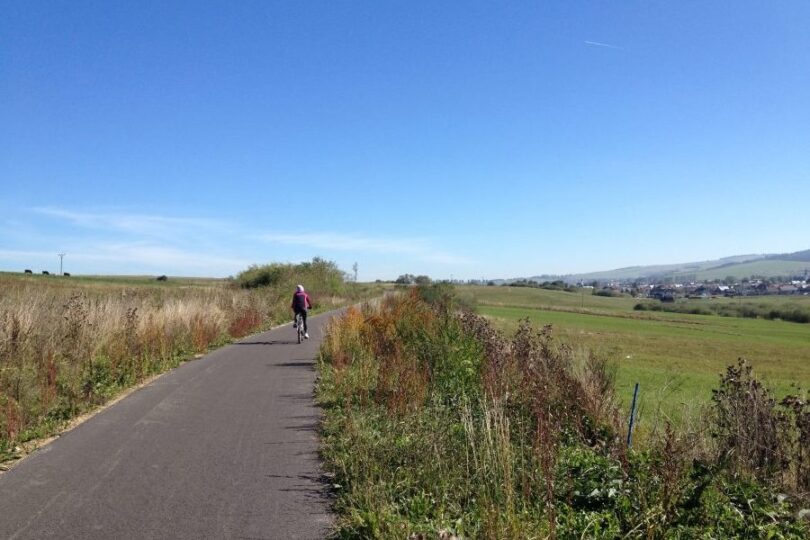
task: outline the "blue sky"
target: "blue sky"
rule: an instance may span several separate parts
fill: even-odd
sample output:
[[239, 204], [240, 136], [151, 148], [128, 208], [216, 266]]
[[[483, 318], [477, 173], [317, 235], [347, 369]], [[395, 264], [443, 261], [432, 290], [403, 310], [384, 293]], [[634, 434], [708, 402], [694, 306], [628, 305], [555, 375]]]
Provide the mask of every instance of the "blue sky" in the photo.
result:
[[225, 276], [255, 262], [304, 260], [320, 254], [347, 268], [358, 261], [361, 279], [391, 278], [405, 272], [455, 278], [500, 277], [599, 270], [623, 266], [708, 259], [737, 254], [796, 251], [810, 247], [810, 2], [777, 2], [249, 2], [0, 2], [0, 265], [0, 270], [58, 269], [57, 252], [66, 252], [65, 269], [77, 273], [136, 273]]

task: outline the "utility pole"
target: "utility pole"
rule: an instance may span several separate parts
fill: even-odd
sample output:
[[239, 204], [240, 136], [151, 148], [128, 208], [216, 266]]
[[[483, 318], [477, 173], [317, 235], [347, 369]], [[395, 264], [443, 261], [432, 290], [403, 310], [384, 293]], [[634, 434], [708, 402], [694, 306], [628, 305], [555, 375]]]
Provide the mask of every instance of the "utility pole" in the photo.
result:
[[60, 259], [60, 270], [59, 274], [62, 275], [63, 275], [63, 259], [66, 254], [67, 253], [59, 253], [58, 255]]

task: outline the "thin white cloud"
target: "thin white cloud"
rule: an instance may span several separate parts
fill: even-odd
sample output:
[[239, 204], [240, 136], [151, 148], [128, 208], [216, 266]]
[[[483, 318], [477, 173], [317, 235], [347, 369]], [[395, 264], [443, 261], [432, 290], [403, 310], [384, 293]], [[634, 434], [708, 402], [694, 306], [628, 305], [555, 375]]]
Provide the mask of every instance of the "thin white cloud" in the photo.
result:
[[469, 265], [473, 263], [472, 259], [448, 253], [434, 252], [420, 253], [419, 258], [427, 262], [449, 265]]
[[116, 262], [131, 262], [158, 268], [192, 268], [196, 269], [217, 268], [225, 268], [240, 269], [247, 266], [249, 262], [238, 258], [215, 256], [163, 246], [144, 243], [132, 243], [130, 244], [110, 244], [97, 246], [94, 253], [88, 254], [78, 254], [82, 258], [88, 260], [102, 260]]
[[433, 248], [426, 239], [368, 237], [336, 233], [312, 233], [298, 234], [276, 233], [266, 233], [256, 237], [266, 242], [278, 244], [304, 246], [318, 249], [367, 253], [409, 255], [424, 261], [446, 264], [470, 264], [468, 259], [452, 254], [439, 251]]
[[268, 233], [257, 236], [262, 240], [273, 243], [304, 246], [322, 249], [330, 249], [344, 251], [362, 251], [380, 253], [412, 253], [424, 251], [427, 246], [423, 240], [413, 239], [389, 239], [371, 238], [332, 233], [289, 234], [279, 233]]
[[31, 260], [42, 261], [56, 259], [57, 257], [56, 252], [16, 250], [0, 250], [0, 259], [6, 259], [15, 261], [26, 260]]
[[624, 50], [623, 47], [601, 42], [585, 40], [584, 43], [590, 46], [606, 48], [618, 50]]
[[102, 213], [80, 212], [51, 207], [41, 207], [33, 209], [36, 213], [69, 222], [74, 225], [93, 229], [112, 230], [134, 234], [158, 237], [166, 237], [175, 236], [184, 232], [227, 228], [227, 224], [221, 221], [199, 218], [183, 218], [121, 212], [114, 213], [110, 212]]
[[340, 253], [366, 254], [375, 259], [385, 256], [401, 265], [417, 262], [440, 267], [467, 266], [475, 264], [469, 259], [451, 252], [432, 239], [412, 237], [391, 237], [333, 232], [290, 233], [282, 231], [272, 231], [257, 235], [242, 224], [202, 218], [169, 216], [109, 211], [83, 211], [51, 206], [28, 209], [33, 213], [50, 220], [47, 227], [35, 230], [30, 239], [19, 238], [0, 249], [0, 265], [48, 268], [56, 258], [56, 252], [64, 251], [72, 269], [80, 273], [172, 273], [176, 275], [226, 275], [235, 273], [252, 263], [264, 245], [271, 244], [291, 247], [278, 251], [301, 256], [301, 251], [314, 251], [340, 258]]

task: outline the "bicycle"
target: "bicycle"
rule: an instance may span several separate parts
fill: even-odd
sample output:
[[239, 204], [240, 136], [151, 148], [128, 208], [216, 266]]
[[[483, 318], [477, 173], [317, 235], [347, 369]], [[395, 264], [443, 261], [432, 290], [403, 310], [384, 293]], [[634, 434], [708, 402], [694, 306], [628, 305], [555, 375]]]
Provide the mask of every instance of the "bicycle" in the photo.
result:
[[295, 318], [298, 344], [302, 343], [305, 334], [302, 315], [300, 313], [296, 313]]

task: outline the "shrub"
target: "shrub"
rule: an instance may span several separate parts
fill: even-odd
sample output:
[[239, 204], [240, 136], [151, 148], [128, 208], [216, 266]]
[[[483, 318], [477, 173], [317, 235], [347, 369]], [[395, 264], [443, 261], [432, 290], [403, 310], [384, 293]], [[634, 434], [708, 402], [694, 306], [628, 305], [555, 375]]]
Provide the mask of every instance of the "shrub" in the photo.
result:
[[736, 366], [729, 366], [721, 379], [719, 388], [713, 391], [712, 400], [714, 404], [713, 435], [717, 440], [723, 459], [731, 460], [738, 469], [750, 472], [763, 479], [769, 478], [782, 467], [782, 456], [780, 451], [778, 431], [782, 419], [776, 409], [776, 402], [768, 390], [753, 376], [751, 366], [741, 358]]
[[730, 366], [722, 377], [719, 388], [713, 392], [714, 414], [713, 423], [713, 435], [717, 440], [720, 453], [718, 460], [731, 462], [735, 470], [750, 474], [760, 479], [781, 483], [784, 489], [792, 489], [800, 492], [810, 490], [810, 466], [808, 452], [810, 445], [810, 404], [800, 390], [777, 403], [771, 393], [755, 378], [751, 366], [742, 358], [736, 366]]
[[316, 257], [312, 261], [298, 264], [290, 264], [274, 263], [260, 266], [254, 265], [236, 275], [235, 282], [242, 288], [250, 289], [264, 287], [274, 287], [283, 290], [293, 290], [296, 284], [304, 283], [307, 290], [320, 295], [335, 295], [340, 294], [345, 290], [344, 274], [335, 263]]
[[798, 491], [810, 492], [810, 403], [806, 396], [797, 395], [786, 396], [780, 403], [785, 412], [783, 424], [786, 428], [781, 435], [781, 442], [786, 449], [785, 454], [789, 457], [793, 480], [793, 488]]
[[619, 297], [623, 296], [621, 292], [616, 290], [608, 289], [593, 289], [592, 294], [596, 296], [609, 297]]

